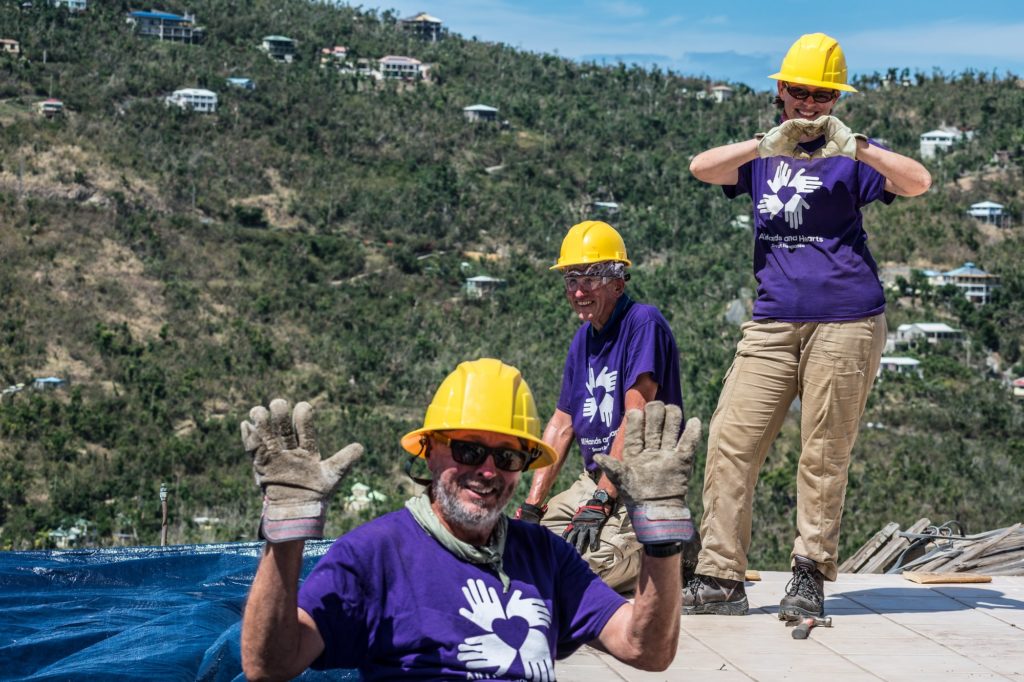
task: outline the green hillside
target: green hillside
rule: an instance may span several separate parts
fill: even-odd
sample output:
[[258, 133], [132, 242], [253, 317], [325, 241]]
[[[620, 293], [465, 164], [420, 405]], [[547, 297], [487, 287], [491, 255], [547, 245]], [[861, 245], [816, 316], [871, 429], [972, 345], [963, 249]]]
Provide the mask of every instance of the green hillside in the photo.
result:
[[[702, 80], [626, 66], [598, 67], [451, 35], [436, 44], [419, 42], [399, 31], [394, 17], [308, 0], [167, 2], [158, 9], [195, 12], [208, 37], [197, 46], [137, 38], [125, 20], [128, 2], [94, 2], [84, 15], [6, 0], [0, 6], [0, 36], [20, 40], [23, 57], [0, 57], [0, 387], [52, 374], [71, 380], [65, 391], [21, 391], [0, 402], [0, 547], [21, 548], [50, 544], [49, 531], [86, 519], [95, 544], [110, 544], [117, 533], [151, 544], [160, 537], [159, 486], [170, 486], [171, 542], [250, 539], [261, 502], [237, 434], [248, 407], [278, 396], [314, 400], [324, 444], [361, 440], [369, 452], [352, 476], [389, 497], [361, 515], [345, 512], [340, 494], [327, 529], [337, 534], [375, 513], [399, 507], [409, 489], [397, 438], [418, 423], [436, 385], [461, 360], [494, 355], [522, 369], [546, 417], [555, 405], [567, 345], [576, 325], [550, 266], [567, 227], [592, 215], [591, 201], [616, 201], [622, 210], [609, 220], [623, 233], [636, 267], [629, 289], [662, 309], [678, 337], [687, 413], [710, 419], [739, 331], [723, 318], [729, 303], [753, 287], [750, 231], [732, 222], [751, 207], [691, 178], [687, 166], [695, 152], [769, 128], [775, 115], [769, 95], [738, 85], [732, 101], [714, 104]], [[848, 553], [888, 520], [959, 519], [971, 532], [1006, 525], [1024, 517], [1024, 432], [1021, 409], [1001, 379], [1024, 374], [1024, 263], [1020, 228], [985, 227], [963, 213], [972, 202], [1002, 202], [1018, 224], [1024, 216], [1024, 90], [1016, 78], [916, 73], [908, 87], [884, 87], [885, 73], [857, 82], [863, 93], [843, 100], [835, 112], [851, 126], [915, 156], [919, 134], [947, 123], [975, 130], [973, 139], [928, 163], [936, 182], [927, 196], [867, 210], [866, 221], [878, 262], [948, 269], [970, 260], [1003, 279], [992, 304], [977, 308], [951, 291], [912, 285], [890, 297], [889, 322], [945, 321], [969, 334], [966, 346], [916, 349], [925, 378], [885, 378], [872, 395], [862, 434], [855, 451], [842, 543]], [[793, 523], [799, 419], [791, 418], [767, 463], [758, 494], [753, 563], [776, 569], [787, 560]], [[427, 82], [378, 81], [319, 67], [319, 50], [346, 45], [352, 60], [404, 54], [433, 65]], [[210, 88], [220, 97], [217, 114], [202, 115], [165, 107], [163, 97], [184, 87]], [[289, 35], [299, 46], [294, 64], [274, 63], [258, 48], [263, 35]], [[465, 300], [464, 278], [482, 273], [509, 282], [491, 300]], [[478, 103], [496, 106], [507, 125], [466, 123], [461, 108]], [[51, 95], [64, 101], [67, 115], [47, 120], [35, 105]], [[227, 87], [228, 76], [250, 77], [255, 91]]]

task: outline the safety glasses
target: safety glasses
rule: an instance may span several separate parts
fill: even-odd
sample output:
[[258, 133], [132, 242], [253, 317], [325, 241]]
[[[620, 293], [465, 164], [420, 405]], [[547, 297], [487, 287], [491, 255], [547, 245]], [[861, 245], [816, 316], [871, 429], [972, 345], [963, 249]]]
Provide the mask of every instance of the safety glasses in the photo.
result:
[[501, 447], [496, 448], [478, 443], [447, 438], [441, 434], [435, 433], [434, 437], [448, 445], [454, 459], [457, 463], [469, 466], [478, 466], [491, 456], [497, 468], [509, 472], [519, 472], [528, 468], [541, 454], [537, 451], [526, 451]]
[[567, 292], [572, 293], [578, 290], [586, 292], [590, 292], [601, 286], [607, 282], [608, 278], [600, 276], [566, 276], [564, 279], [565, 288]]
[[806, 100], [809, 96], [815, 103], [826, 103], [831, 101], [839, 95], [838, 91], [832, 90], [818, 90], [812, 91], [806, 88], [799, 86], [787, 85], [785, 87], [786, 92], [792, 97], [801, 101]]

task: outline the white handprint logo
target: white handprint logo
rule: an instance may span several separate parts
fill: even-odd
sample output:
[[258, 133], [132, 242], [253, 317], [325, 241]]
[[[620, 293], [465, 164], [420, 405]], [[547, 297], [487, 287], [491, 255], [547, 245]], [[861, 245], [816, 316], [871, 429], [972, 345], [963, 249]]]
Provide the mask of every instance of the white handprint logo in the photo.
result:
[[[593, 368], [588, 366], [588, 380], [585, 385], [590, 395], [584, 402], [583, 415], [592, 422], [595, 415], [600, 413], [601, 421], [607, 426], [611, 426], [615, 401], [613, 396], [617, 383], [618, 371], [609, 371], [605, 365], [595, 379]], [[596, 387], [601, 387], [606, 391], [599, 405], [594, 393]]]
[[[803, 197], [822, 187], [822, 182], [819, 177], [805, 174], [805, 169], [801, 168], [793, 176], [791, 167], [784, 161], [780, 161], [773, 178], [766, 182], [772, 194], [764, 194], [756, 206], [760, 213], [767, 213], [772, 219], [782, 212], [790, 228], [795, 230], [800, 228], [803, 222], [803, 211], [811, 207]], [[784, 187], [792, 188], [795, 193], [784, 203], [778, 195]]]
[[[460, 608], [459, 613], [483, 630], [485, 634], [468, 637], [459, 645], [457, 657], [470, 670], [492, 670], [495, 677], [504, 676], [519, 655], [526, 679], [538, 682], [552, 682], [554, 678], [554, 666], [547, 637], [539, 628], [550, 627], [551, 613], [541, 599], [524, 598], [520, 590], [513, 591], [504, 607], [496, 590], [487, 587], [481, 579], [470, 579], [461, 590], [470, 608]], [[515, 618], [522, 619], [527, 625], [526, 633], [522, 633], [522, 621], [511, 621]]]

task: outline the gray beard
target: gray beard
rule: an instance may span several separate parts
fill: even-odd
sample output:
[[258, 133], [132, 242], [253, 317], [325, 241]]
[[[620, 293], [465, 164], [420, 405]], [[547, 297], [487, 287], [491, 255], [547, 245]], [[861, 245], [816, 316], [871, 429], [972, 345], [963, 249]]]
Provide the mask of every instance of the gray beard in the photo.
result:
[[492, 509], [471, 508], [459, 501], [457, 496], [458, 480], [452, 482], [453, 489], [449, 489], [440, 480], [433, 480], [432, 493], [434, 498], [438, 503], [447, 522], [451, 525], [466, 529], [476, 529], [492, 527], [502, 513], [507, 502]]

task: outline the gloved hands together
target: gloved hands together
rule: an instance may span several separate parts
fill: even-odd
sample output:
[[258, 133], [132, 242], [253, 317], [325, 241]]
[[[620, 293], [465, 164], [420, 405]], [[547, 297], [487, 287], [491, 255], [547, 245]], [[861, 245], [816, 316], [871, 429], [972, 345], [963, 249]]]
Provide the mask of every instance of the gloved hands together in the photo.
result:
[[811, 121], [803, 119], [789, 119], [765, 133], [759, 133], [754, 137], [758, 139], [757, 151], [759, 158], [765, 158], [779, 156], [794, 157], [798, 152], [797, 145], [803, 139], [820, 135], [820, 129], [818, 121]]
[[[858, 140], [868, 140], [864, 134], [855, 133], [835, 116], [822, 116], [812, 121], [804, 119], [789, 119], [767, 132], [754, 135], [758, 141], [757, 152], [759, 157], [785, 156], [801, 159], [813, 159], [843, 156], [856, 160]], [[826, 139], [826, 144], [813, 152], [806, 152], [797, 146], [802, 139], [812, 139], [823, 135]]]
[[851, 129], [836, 117], [826, 116], [819, 119], [822, 123], [822, 132], [826, 138], [826, 144], [812, 154], [812, 158], [827, 158], [837, 156], [844, 156], [856, 161], [858, 148], [858, 140], [867, 141], [867, 137], [859, 133], [853, 133]]
[[696, 533], [686, 499], [696, 451], [702, 435], [701, 421], [695, 417], [688, 420], [683, 436], [677, 438], [682, 420], [682, 412], [678, 406], [653, 401], [646, 404], [644, 411], [630, 409], [626, 416], [626, 430], [622, 462], [603, 454], [593, 458], [615, 486], [626, 506], [639, 542], [651, 545], [692, 541]]
[[250, 421], [240, 422], [243, 446], [253, 459], [256, 482], [264, 492], [264, 504], [260, 530], [261, 536], [271, 543], [322, 538], [327, 504], [344, 476], [363, 452], [363, 446], [354, 442], [322, 462], [313, 425], [311, 404], [299, 402], [292, 413], [288, 401], [276, 399], [270, 403], [270, 410], [258, 405], [250, 410]]
[[577, 509], [569, 524], [563, 534], [563, 538], [575, 547], [582, 556], [587, 550], [595, 551], [599, 548], [601, 529], [608, 520], [611, 513], [609, 506], [597, 498], [592, 498]]

